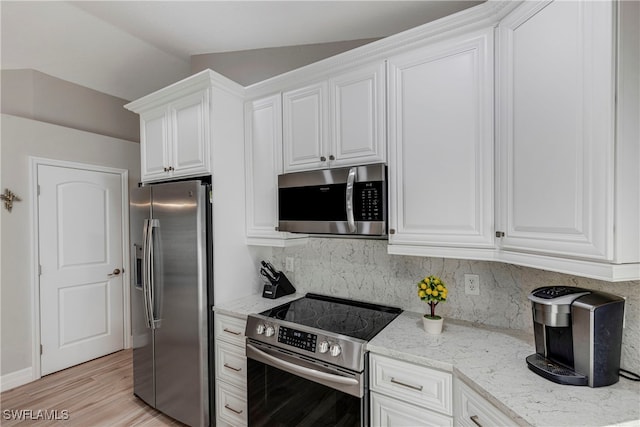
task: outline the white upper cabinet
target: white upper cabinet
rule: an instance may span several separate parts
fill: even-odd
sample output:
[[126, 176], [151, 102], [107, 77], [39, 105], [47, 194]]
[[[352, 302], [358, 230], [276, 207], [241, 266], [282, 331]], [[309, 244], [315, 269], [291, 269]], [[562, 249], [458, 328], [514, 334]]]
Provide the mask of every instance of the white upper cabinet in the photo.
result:
[[146, 112], [140, 116], [141, 158], [141, 173], [143, 181], [157, 179], [161, 179], [168, 175], [169, 153], [168, 155], [169, 123], [167, 109], [165, 106]]
[[502, 237], [499, 241], [507, 259], [517, 260], [525, 252], [555, 257], [611, 262], [624, 259], [624, 254], [615, 251], [615, 227], [625, 227], [623, 222], [614, 223], [617, 211], [630, 209], [636, 215], [634, 221], [638, 222], [637, 191], [632, 197], [616, 200], [616, 172], [623, 183], [628, 177], [623, 169], [616, 170], [616, 150], [624, 150], [629, 144], [628, 137], [621, 134], [616, 144], [616, 32], [616, 4], [611, 2], [554, 2], [525, 3], [504, 19], [499, 25], [499, 147], [500, 157], [499, 180], [499, 218], [497, 232]]
[[327, 165], [327, 157], [326, 153], [329, 135], [328, 110], [328, 95], [326, 81], [296, 89], [283, 93], [283, 136], [284, 172], [320, 168]]
[[208, 140], [209, 130], [209, 91], [203, 90], [180, 98], [174, 101], [156, 108], [141, 113], [141, 174], [143, 182], [209, 174], [210, 170], [210, 149]]
[[174, 175], [190, 175], [210, 173], [210, 154], [209, 133], [209, 91], [205, 90], [195, 94], [186, 96], [179, 100], [171, 103], [169, 107], [169, 113], [171, 120], [171, 141], [170, 146], [172, 148], [170, 164]]
[[306, 237], [306, 235], [296, 235], [276, 231], [278, 223], [278, 208], [277, 204], [278, 196], [277, 177], [282, 171], [282, 106], [280, 93], [245, 103], [245, 157], [247, 242], [254, 245], [285, 246], [288, 239]]
[[[224, 77], [210, 70], [205, 70], [125, 105], [125, 108], [140, 115], [141, 177], [143, 182], [150, 182], [213, 175], [214, 150], [228, 166], [233, 163], [225, 156], [236, 149], [232, 146], [238, 138], [242, 139], [243, 129], [242, 120], [243, 114], [242, 107], [244, 88]], [[239, 152], [243, 152], [241, 143], [238, 147]], [[235, 169], [242, 175], [240, 168]]]
[[613, 257], [613, 187], [614, 105], [612, 6], [610, 2], [552, 2], [531, 4], [519, 9], [500, 24], [500, 69], [501, 93], [500, 140], [502, 152], [501, 196], [504, 209], [499, 231], [505, 233], [501, 243], [503, 249], [534, 250], [542, 253], [607, 260]]
[[386, 158], [385, 111], [385, 62], [377, 62], [336, 76], [329, 80], [331, 115], [331, 140], [329, 157], [330, 166], [348, 166], [360, 164], [377, 163], [385, 162]]
[[389, 253], [413, 255], [444, 255], [454, 247], [459, 257], [465, 249], [493, 248], [493, 199], [493, 29], [487, 29], [389, 58], [389, 178], [390, 220]]
[[385, 70], [383, 60], [372, 64], [368, 64], [331, 77], [326, 81], [283, 92], [283, 138], [284, 172], [384, 162], [386, 157], [385, 140]]

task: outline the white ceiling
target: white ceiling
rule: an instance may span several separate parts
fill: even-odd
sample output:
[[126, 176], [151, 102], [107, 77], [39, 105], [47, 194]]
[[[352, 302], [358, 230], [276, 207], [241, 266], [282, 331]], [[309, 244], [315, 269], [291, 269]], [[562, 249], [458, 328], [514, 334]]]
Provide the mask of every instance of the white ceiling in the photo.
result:
[[1, 23], [1, 69], [32, 69], [106, 93], [129, 100], [138, 98], [185, 77], [190, 74], [190, 56], [197, 54], [385, 37], [470, 7], [483, 1], [159, 1], [2, 1], [0, 5]]

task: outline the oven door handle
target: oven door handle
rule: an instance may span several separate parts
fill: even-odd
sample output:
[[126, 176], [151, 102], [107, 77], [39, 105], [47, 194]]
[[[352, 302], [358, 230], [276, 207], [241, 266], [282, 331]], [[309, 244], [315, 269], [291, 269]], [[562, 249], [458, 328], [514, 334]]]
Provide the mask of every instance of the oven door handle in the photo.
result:
[[254, 353], [255, 356], [265, 359], [270, 362], [273, 366], [285, 369], [291, 372], [306, 375], [310, 377], [345, 385], [352, 386], [356, 386], [359, 384], [358, 380], [322, 372], [317, 370], [304, 367], [279, 359], [263, 351], [248, 343], [247, 344], [247, 350]]

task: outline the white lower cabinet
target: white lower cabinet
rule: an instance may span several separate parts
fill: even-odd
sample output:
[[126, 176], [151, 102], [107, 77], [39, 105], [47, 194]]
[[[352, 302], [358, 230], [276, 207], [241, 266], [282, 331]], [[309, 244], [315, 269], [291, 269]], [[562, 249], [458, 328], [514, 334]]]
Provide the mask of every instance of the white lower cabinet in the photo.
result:
[[378, 427], [386, 426], [399, 427], [432, 426], [453, 426], [453, 418], [433, 412], [399, 400], [376, 393], [371, 393], [371, 425]]
[[454, 381], [454, 418], [456, 426], [478, 427], [501, 426], [516, 426], [517, 424], [480, 395], [456, 377]]
[[246, 426], [248, 422], [246, 372], [247, 366], [245, 349], [244, 334], [246, 320], [215, 313], [215, 380], [216, 417], [217, 425]]
[[246, 426], [248, 422], [246, 391], [236, 387], [232, 386], [220, 381], [216, 381], [216, 414], [220, 424], [227, 423], [234, 426]]
[[370, 380], [371, 426], [453, 426], [453, 379], [451, 373], [441, 371], [375, 354], [370, 354]]

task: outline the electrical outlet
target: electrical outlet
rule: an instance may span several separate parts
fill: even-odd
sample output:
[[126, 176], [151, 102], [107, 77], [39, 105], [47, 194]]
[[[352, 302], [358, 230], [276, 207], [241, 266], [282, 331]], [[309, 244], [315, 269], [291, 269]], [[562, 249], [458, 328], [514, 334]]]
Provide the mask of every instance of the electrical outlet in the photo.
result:
[[285, 270], [288, 272], [293, 272], [294, 270], [294, 258], [292, 257], [286, 257], [285, 260]]
[[465, 288], [465, 295], [479, 295], [480, 292], [479, 285], [480, 287], [479, 276], [474, 274], [464, 274]]

